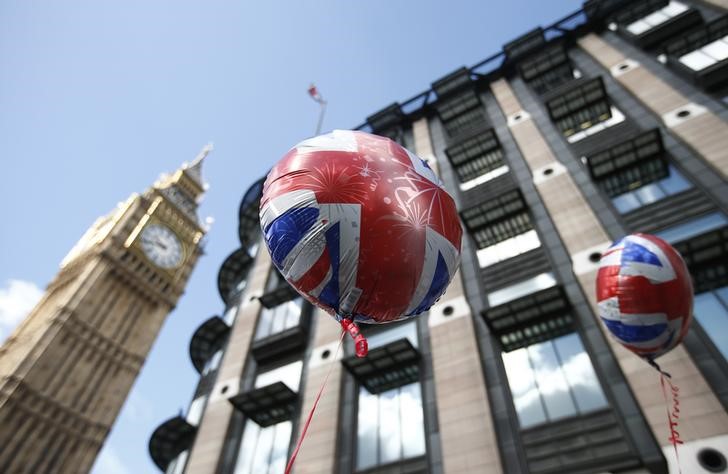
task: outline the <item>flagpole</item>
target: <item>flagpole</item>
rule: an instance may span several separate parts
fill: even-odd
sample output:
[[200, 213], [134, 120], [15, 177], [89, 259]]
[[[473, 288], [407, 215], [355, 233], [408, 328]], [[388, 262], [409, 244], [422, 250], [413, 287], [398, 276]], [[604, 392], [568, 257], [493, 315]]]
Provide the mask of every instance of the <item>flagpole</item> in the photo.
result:
[[322, 125], [327, 103], [326, 101], [322, 99], [319, 103], [320, 103], [320, 111], [317, 125], [316, 129], [315, 136], [318, 136], [321, 132]]

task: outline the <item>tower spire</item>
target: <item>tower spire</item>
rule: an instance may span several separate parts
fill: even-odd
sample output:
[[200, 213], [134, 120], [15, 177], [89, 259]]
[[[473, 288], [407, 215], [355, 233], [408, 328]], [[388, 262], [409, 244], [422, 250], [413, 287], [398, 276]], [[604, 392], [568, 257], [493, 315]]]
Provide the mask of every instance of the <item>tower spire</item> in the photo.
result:
[[211, 151], [213, 151], [214, 147], [212, 142], [210, 142], [204, 146], [200, 152], [196, 157], [191, 164], [183, 163], [182, 169], [193, 179], [200, 185], [204, 186], [202, 178], [202, 165], [204, 160]]

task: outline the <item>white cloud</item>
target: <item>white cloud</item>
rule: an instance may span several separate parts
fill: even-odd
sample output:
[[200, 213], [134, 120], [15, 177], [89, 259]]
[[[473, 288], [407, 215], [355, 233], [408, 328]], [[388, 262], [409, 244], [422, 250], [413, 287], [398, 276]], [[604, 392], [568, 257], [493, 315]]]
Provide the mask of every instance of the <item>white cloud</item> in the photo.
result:
[[32, 282], [21, 280], [11, 279], [6, 282], [6, 286], [0, 289], [0, 341], [4, 340], [12, 331], [25, 317], [40, 299], [44, 292]]
[[139, 391], [133, 389], [130, 394], [126, 403], [125, 414], [132, 422], [136, 423], [149, 422], [153, 420], [154, 410], [151, 401], [144, 397]]
[[102, 450], [93, 467], [92, 473], [103, 474], [131, 474], [131, 472], [125, 467], [123, 462], [113, 448], [107, 445]]

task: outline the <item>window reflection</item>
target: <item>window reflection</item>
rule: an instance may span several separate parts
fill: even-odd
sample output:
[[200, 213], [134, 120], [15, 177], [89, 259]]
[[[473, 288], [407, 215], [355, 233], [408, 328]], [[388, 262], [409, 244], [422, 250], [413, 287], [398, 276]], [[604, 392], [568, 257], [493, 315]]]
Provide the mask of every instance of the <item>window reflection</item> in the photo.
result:
[[674, 243], [682, 241], [709, 231], [717, 229], [728, 224], [728, 219], [721, 213], [715, 212], [691, 220], [655, 233], [655, 235], [670, 243]]
[[358, 413], [357, 438], [357, 459], [356, 466], [358, 470], [366, 469], [371, 467], [425, 454], [425, 441], [422, 405], [421, 387], [419, 383], [413, 383], [384, 392], [378, 395], [370, 394], [364, 387], [360, 387]]
[[487, 247], [478, 250], [477, 255], [480, 268], [484, 268], [540, 247], [540, 242], [536, 230], [529, 230], [529, 231]]
[[694, 305], [694, 315], [708, 336], [724, 358], [728, 359], [728, 333], [725, 329], [728, 324], [728, 286], [699, 294], [695, 296]]
[[260, 314], [256, 331], [255, 339], [259, 340], [285, 330], [296, 326], [299, 324], [302, 306], [302, 299], [300, 297], [276, 306], [272, 308], [263, 308]]
[[567, 335], [502, 354], [504, 364], [520, 426], [526, 428], [542, 423], [593, 411], [607, 406], [607, 402], [588, 355], [585, 351], [582, 343], [576, 332]]
[[[603, 119], [598, 119], [595, 124], [590, 126], [567, 137], [567, 141], [570, 143], [575, 143], [604, 130], [620, 123], [624, 122], [625, 118], [624, 114], [620, 110], [613, 106], [609, 107], [611, 115], [610, 117]], [[602, 104], [597, 104], [598, 106]]]
[[292, 423], [287, 421], [264, 428], [249, 420], [246, 424], [235, 467], [234, 474], [282, 474], [285, 470], [292, 430]]
[[407, 338], [411, 342], [414, 347], [418, 347], [417, 329], [415, 320], [411, 320], [403, 323], [395, 323], [383, 330], [369, 334], [367, 332], [367, 339], [369, 348], [372, 349], [383, 346], [390, 343], [403, 338]]
[[222, 348], [217, 351], [208, 359], [203, 368], [202, 375], [204, 376], [218, 368], [222, 358], [223, 352]]
[[[424, 417], [423, 412], [421, 386], [418, 381], [377, 394], [372, 394], [364, 387], [360, 387], [358, 401], [356, 469], [360, 470], [409, 458], [424, 455], [425, 449]], [[406, 337], [414, 347], [418, 347], [418, 339], [416, 321], [412, 320], [402, 323], [394, 324], [381, 331], [366, 335], [371, 349], [383, 346]]]
[[691, 188], [690, 182], [674, 167], [670, 164], [668, 176], [664, 178], [637, 188], [625, 193], [616, 196], [611, 200], [619, 213], [624, 214], [632, 211], [646, 205], [656, 202], [667, 197], [681, 192]]
[[189, 454], [189, 450], [185, 450], [178, 455], [170, 463], [165, 471], [165, 474], [182, 474], [184, 470], [187, 458]]
[[670, 19], [682, 13], [689, 8], [685, 5], [676, 1], [670, 1], [667, 5], [660, 9], [651, 13], [646, 16], [627, 25], [626, 28], [630, 33], [637, 36], [642, 35], [651, 30], [666, 22]]
[[301, 360], [267, 371], [258, 375], [255, 382], [255, 388], [259, 388], [274, 384], [279, 381], [283, 383], [294, 392], [298, 392], [302, 368], [302, 362]]
[[491, 307], [506, 303], [529, 294], [552, 287], [556, 285], [556, 281], [552, 273], [547, 272], [498, 290], [492, 292], [487, 295], [488, 302]]
[[237, 314], [237, 306], [235, 305], [227, 309], [223, 317], [223, 319], [231, 328], [235, 321]]
[[193, 400], [190, 405], [187, 413], [186, 420], [191, 424], [197, 426], [202, 418], [203, 412], [204, 407], [208, 397], [208, 395], [203, 395]]

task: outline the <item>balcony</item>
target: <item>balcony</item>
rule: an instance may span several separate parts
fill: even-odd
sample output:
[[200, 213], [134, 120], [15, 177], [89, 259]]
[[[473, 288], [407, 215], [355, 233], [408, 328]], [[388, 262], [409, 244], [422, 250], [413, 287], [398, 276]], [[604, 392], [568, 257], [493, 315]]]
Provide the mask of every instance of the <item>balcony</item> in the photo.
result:
[[260, 231], [259, 210], [260, 202], [262, 194], [265, 177], [257, 181], [248, 189], [241, 202], [239, 210], [239, 239], [243, 247], [248, 247], [251, 243], [255, 241]]
[[312, 314], [311, 306], [298, 300], [289, 300], [286, 304], [295, 308], [286, 308], [276, 307], [269, 309], [265, 308], [259, 317], [258, 324], [251, 351], [258, 364], [264, 364], [274, 359], [283, 357], [297, 351], [301, 351], [306, 347]]
[[367, 118], [367, 122], [370, 126], [373, 133], [390, 138], [396, 141], [401, 130], [401, 124], [405, 117], [403, 111], [398, 103], [393, 103], [393, 104], [372, 115]]
[[537, 28], [504, 45], [503, 48], [508, 60], [512, 61], [520, 59], [533, 53], [545, 46], [546, 42], [543, 29]]
[[728, 33], [728, 14], [711, 22], [688, 31], [665, 46], [666, 63], [672, 69], [691, 80], [700, 87], [709, 90], [728, 84], [728, 43], [723, 39]]
[[149, 452], [152, 459], [155, 464], [160, 470], [165, 471], [171, 462], [182, 452], [190, 448], [194, 439], [197, 429], [184, 418], [180, 416], [176, 416], [159, 425], [152, 435], [149, 442]]
[[270, 426], [292, 418], [298, 397], [297, 393], [292, 390], [283, 381], [279, 381], [272, 384], [233, 396], [229, 400], [233, 406], [262, 427]]
[[655, 47], [674, 37], [681, 32], [702, 23], [702, 17], [699, 11], [676, 1], [652, 0], [647, 0], [634, 3], [617, 13], [614, 18], [622, 35], [630, 41], [640, 47], [646, 49]]
[[349, 373], [372, 394], [378, 394], [400, 386], [419, 381], [421, 355], [408, 338], [402, 338], [383, 346], [371, 349], [366, 357], [362, 358], [353, 355], [343, 359], [342, 363]]
[[285, 282], [274, 289], [265, 293], [259, 299], [263, 307], [267, 308], [271, 308], [291, 300], [298, 296], [297, 291], [289, 284]]
[[206, 364], [210, 359], [223, 345], [230, 328], [219, 316], [213, 316], [201, 324], [195, 332], [192, 337], [189, 348], [189, 352], [192, 363], [198, 373], [202, 373]]
[[253, 259], [248, 253], [246, 249], [240, 248], [227, 257], [220, 269], [218, 275], [218, 288], [220, 296], [226, 304], [230, 304], [235, 296], [241, 288], [239, 287], [246, 277], [249, 270], [252, 267]]
[[492, 333], [499, 337], [505, 351], [509, 351], [549, 339], [573, 331], [573, 319], [569, 312], [570, 306], [561, 288], [557, 286], [532, 293], [512, 301], [484, 310], [481, 314]]

